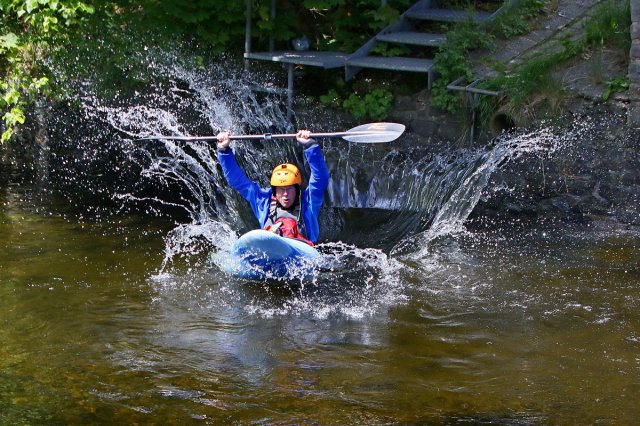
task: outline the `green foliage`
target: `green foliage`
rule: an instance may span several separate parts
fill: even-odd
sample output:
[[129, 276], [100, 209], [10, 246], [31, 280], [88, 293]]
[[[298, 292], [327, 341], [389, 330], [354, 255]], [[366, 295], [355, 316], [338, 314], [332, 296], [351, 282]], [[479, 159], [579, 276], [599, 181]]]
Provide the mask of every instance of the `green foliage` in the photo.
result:
[[[552, 78], [552, 73], [560, 66], [568, 61], [581, 55], [589, 49], [598, 48], [603, 44], [620, 50], [625, 57], [630, 47], [629, 37], [630, 17], [628, 2], [620, 0], [608, 0], [599, 6], [593, 15], [585, 24], [585, 35], [583, 39], [575, 41], [567, 39], [561, 40], [558, 50], [554, 53], [541, 54], [525, 62], [518, 68], [506, 71], [499, 77], [490, 82], [486, 85], [495, 90], [502, 90], [508, 100], [505, 107], [517, 116], [531, 109], [531, 105], [538, 103], [543, 99], [549, 99], [561, 95], [563, 89], [560, 84]], [[617, 77], [605, 83], [606, 87], [602, 97], [606, 101], [613, 93], [628, 90], [629, 80], [625, 77]]]
[[3, 80], [0, 86], [0, 111], [5, 112], [2, 116], [4, 128], [0, 141], [5, 142], [11, 138], [17, 126], [25, 122], [25, 108], [35, 96], [48, 93], [50, 79], [39, 65], [45, 51], [56, 45], [65, 38], [71, 28], [77, 25], [85, 15], [93, 13], [95, 8], [85, 3], [77, 0], [0, 0], [0, 10], [3, 14], [0, 18], [0, 72]]
[[433, 104], [451, 113], [463, 108], [464, 98], [457, 93], [448, 90], [446, 86], [453, 81], [461, 77], [469, 83], [474, 79], [472, 71], [473, 63], [469, 55], [470, 51], [477, 49], [490, 50], [494, 48], [496, 37], [507, 38], [530, 31], [530, 22], [543, 11], [546, 0], [520, 0], [516, 6], [508, 9], [503, 13], [489, 26], [478, 26], [472, 22], [468, 22], [458, 25], [448, 32], [446, 42], [441, 45], [434, 59], [434, 67], [440, 77], [434, 84], [433, 91]]
[[543, 0], [520, 0], [514, 7], [504, 13], [500, 14], [492, 24], [489, 30], [498, 37], [505, 39], [524, 34], [531, 30], [531, 22], [542, 13], [546, 2]]
[[343, 108], [356, 118], [361, 119], [384, 120], [387, 116], [393, 104], [393, 94], [386, 89], [376, 88], [363, 95], [359, 95], [355, 93], [351, 93], [347, 98], [343, 100], [336, 90], [330, 90], [327, 94], [320, 97], [320, 101], [325, 105], [333, 107]]
[[625, 52], [629, 50], [630, 46], [629, 28], [631, 24], [630, 11], [630, 4], [628, 1], [614, 0], [608, 0], [599, 5], [592, 18], [585, 26], [586, 33], [585, 42], [589, 45], [597, 45], [610, 44], [618, 47]]
[[38, 35], [42, 36], [49, 33], [59, 33], [64, 29], [77, 24], [84, 14], [90, 14], [94, 12], [94, 8], [80, 1], [74, 0], [61, 1], [59, 0], [2, 0], [0, 3], [0, 9], [3, 12], [4, 18], [8, 20], [12, 18], [16, 19], [15, 24], [20, 25], [24, 28], [26, 27], [25, 32], [30, 32], [32, 36]]
[[522, 105], [532, 98], [535, 93], [542, 93], [546, 90], [559, 90], [556, 83], [549, 75], [552, 69], [559, 63], [565, 60], [570, 55], [566, 49], [565, 51], [559, 53], [544, 56], [528, 61], [515, 73], [508, 73], [494, 80], [493, 84], [498, 86], [506, 93], [509, 98], [509, 102], [513, 105]]
[[0, 54], [3, 54], [19, 47], [19, 39], [17, 35], [13, 33], [10, 33], [0, 36]]
[[602, 97], [605, 102], [614, 92], [623, 92], [629, 89], [630, 82], [627, 76], [618, 76], [606, 82], [606, 87]]
[[320, 50], [334, 50], [348, 52], [352, 52], [360, 47], [381, 29], [392, 23], [397, 21], [401, 12], [407, 9], [412, 2], [411, 0], [389, 0], [384, 7], [379, 0], [361, 0], [357, 1], [345, 0], [304, 0], [303, 5], [311, 15], [307, 18], [298, 16], [298, 22], [306, 24], [309, 20], [315, 24], [300, 26], [296, 31], [301, 34], [305, 32], [311, 40], [315, 40], [316, 47]]
[[328, 93], [319, 97], [322, 104], [329, 107], [338, 108], [342, 107], [342, 98], [335, 89], [331, 89]]
[[343, 103], [344, 108], [348, 111], [355, 117], [359, 119], [369, 118], [375, 120], [382, 120], [386, 118], [393, 104], [393, 96], [388, 90], [377, 88], [366, 94], [362, 97], [352, 93]]
[[560, 51], [542, 54], [526, 61], [516, 69], [506, 70], [500, 76], [482, 84], [480, 87], [502, 92], [507, 103], [501, 105], [493, 99], [481, 98], [479, 107], [482, 111], [485, 120], [491, 115], [496, 108], [503, 107], [514, 117], [520, 121], [525, 122], [534, 116], [534, 107], [539, 108], [544, 104], [552, 111], [557, 111], [561, 102], [563, 91], [562, 85], [551, 75], [557, 66], [578, 55], [583, 51], [583, 45], [567, 39], [562, 41]]
[[387, 4], [376, 9], [372, 9], [366, 12], [371, 21], [370, 28], [376, 31], [396, 22], [397, 22], [400, 16], [400, 11], [397, 9], [392, 7]]
[[[483, 87], [504, 93], [508, 102], [507, 107], [517, 115], [528, 109], [525, 105], [537, 103], [541, 99], [556, 96], [562, 92], [561, 85], [551, 77], [551, 73], [561, 64], [581, 54], [590, 47], [607, 43], [620, 49], [625, 52], [630, 48], [629, 39], [630, 14], [628, 1], [618, 0], [607, 0], [600, 5], [593, 17], [585, 26], [586, 34], [585, 38], [576, 42], [567, 39], [560, 42], [558, 49], [549, 53], [539, 55], [527, 61], [516, 69], [502, 69], [500, 77], [484, 83]], [[462, 106], [464, 98], [460, 97], [458, 93], [446, 90], [446, 85], [459, 77], [464, 77], [467, 82], [472, 81], [472, 62], [469, 58], [469, 50], [478, 48], [491, 49], [491, 41], [482, 45], [476, 40], [489, 40], [493, 37], [508, 38], [531, 31], [531, 25], [543, 11], [547, 1], [543, 0], [520, 0], [517, 5], [499, 16], [491, 26], [484, 28], [475, 28], [468, 26], [458, 26], [447, 34], [447, 41], [438, 51], [435, 61], [436, 70], [441, 76], [433, 86], [434, 104], [450, 112], [454, 112]], [[607, 99], [613, 92], [626, 90], [628, 82], [621, 77], [608, 82], [603, 98]], [[498, 105], [486, 100], [481, 100], [481, 105], [475, 107], [487, 109], [494, 108]]]
[[[193, 39], [206, 44], [221, 53], [233, 43], [243, 46], [246, 3], [242, 1], [196, 0], [176, 0], [168, 1], [146, 0], [135, 1], [129, 0], [116, 0], [115, 3], [127, 8], [128, 12], [137, 18], [143, 28], [165, 29], [173, 33], [174, 39]], [[264, 10], [265, 6], [258, 6], [254, 11], [260, 18], [261, 23], [265, 15]]]
[[410, 49], [405, 45], [393, 44], [381, 42], [375, 45], [369, 52], [371, 54], [387, 57], [401, 56], [405, 55], [409, 55]]
[[[145, 67], [138, 52], [148, 46], [187, 40], [194, 57], [202, 56], [201, 51], [240, 53], [244, 46], [246, 1], [190, 0], [159, 1], [153, 0], [0, 0], [0, 78], [0, 114], [3, 118], [3, 140], [8, 140], [19, 125], [24, 122], [27, 106], [37, 97], [62, 95], [67, 85], [62, 80], [64, 73], [76, 79], [91, 73], [95, 89], [106, 95], [115, 94], [122, 88], [131, 89], [145, 82]], [[379, 0], [331, 0], [277, 1], [277, 16], [273, 20], [270, 13], [271, 2], [266, 0], [251, 1], [253, 51], [266, 48], [270, 40], [274, 40], [278, 49], [289, 49], [291, 39], [304, 34], [312, 41], [312, 48], [352, 52], [385, 26], [397, 20], [401, 11], [406, 10], [413, 0], [390, 0], [383, 6]], [[371, 97], [384, 106], [390, 102], [378, 92], [374, 92], [367, 98], [352, 98], [347, 104], [351, 109], [377, 115], [382, 114]], [[63, 72], [54, 76], [43, 64], [53, 58]], [[397, 49], [385, 48], [386, 54], [398, 54]]]
[[469, 58], [469, 51], [476, 49], [491, 49], [495, 39], [469, 20], [448, 32], [446, 41], [439, 48], [434, 59], [434, 66], [440, 77], [435, 82], [433, 88], [433, 104], [449, 112], [454, 112], [462, 106], [460, 99], [457, 95], [448, 90], [446, 86], [451, 82], [461, 77], [466, 78], [469, 82], [472, 78], [472, 63]]

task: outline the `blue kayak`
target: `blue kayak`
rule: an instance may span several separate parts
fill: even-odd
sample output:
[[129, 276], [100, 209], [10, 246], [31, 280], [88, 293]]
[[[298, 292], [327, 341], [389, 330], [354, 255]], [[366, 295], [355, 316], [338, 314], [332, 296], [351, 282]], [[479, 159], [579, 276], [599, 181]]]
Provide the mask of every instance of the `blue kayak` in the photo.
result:
[[252, 230], [241, 236], [233, 245], [230, 251], [220, 263], [220, 267], [224, 272], [237, 277], [258, 280], [312, 279], [316, 263], [320, 256], [319, 252], [313, 247], [299, 240], [283, 237], [265, 230]]

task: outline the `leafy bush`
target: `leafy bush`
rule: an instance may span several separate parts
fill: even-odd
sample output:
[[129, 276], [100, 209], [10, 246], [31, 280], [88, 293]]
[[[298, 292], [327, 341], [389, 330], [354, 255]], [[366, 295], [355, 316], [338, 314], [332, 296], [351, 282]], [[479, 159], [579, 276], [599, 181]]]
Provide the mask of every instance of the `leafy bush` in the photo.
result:
[[434, 83], [433, 92], [433, 104], [447, 111], [452, 113], [463, 107], [465, 99], [458, 94], [447, 89], [447, 85], [457, 79], [462, 77], [468, 82], [474, 81], [472, 72], [473, 62], [468, 54], [473, 50], [478, 49], [493, 50], [496, 37], [508, 38], [530, 31], [530, 22], [541, 13], [546, 2], [542, 0], [520, 0], [516, 5], [498, 16], [496, 20], [488, 26], [479, 26], [470, 21], [458, 25], [446, 33], [447, 37], [445, 42], [439, 48], [434, 59], [434, 67], [440, 78]]
[[5, 112], [2, 116], [4, 127], [0, 142], [6, 142], [11, 138], [17, 126], [25, 122], [25, 109], [29, 102], [40, 94], [47, 94], [51, 77], [38, 65], [46, 55], [46, 51], [59, 44], [67, 35], [67, 33], [88, 15], [94, 12], [94, 8], [83, 2], [76, 0], [0, 0], [0, 10], [2, 14], [0, 18], [0, 72], [2, 79], [0, 86], [0, 111]]
[[606, 82], [606, 87], [602, 97], [605, 102], [614, 92], [623, 92], [629, 89], [630, 83], [628, 77], [624, 76], [618, 76]]
[[320, 101], [325, 105], [334, 107], [343, 108], [356, 118], [361, 119], [367, 118], [379, 121], [386, 118], [393, 104], [393, 94], [386, 89], [376, 88], [363, 95], [351, 93], [344, 101], [341, 96], [333, 89], [326, 94], [320, 97]]
[[520, 0], [512, 9], [498, 16], [491, 26], [490, 31], [497, 36], [506, 39], [529, 32], [531, 29], [531, 22], [540, 15], [544, 8], [546, 2], [543, 0]]
[[398, 20], [400, 13], [407, 9], [413, 2], [412, 0], [388, 0], [386, 5], [381, 4], [380, 0], [361, 0], [357, 1], [345, 0], [304, 0], [303, 5], [311, 14], [309, 21], [315, 22], [315, 26], [309, 27], [308, 25], [298, 28], [298, 33], [311, 32], [308, 36], [315, 41], [318, 50], [336, 50], [350, 53], [359, 48], [381, 29]]
[[469, 57], [469, 51], [476, 49], [488, 49], [493, 46], [494, 38], [482, 30], [473, 21], [469, 21], [448, 32], [446, 40], [439, 48], [434, 59], [434, 66], [439, 76], [433, 87], [433, 104], [449, 112], [454, 112], [462, 106], [459, 96], [447, 89], [447, 85], [458, 78], [463, 77], [469, 81], [473, 78], [472, 63]]
[[616, 46], [625, 52], [629, 50], [630, 46], [629, 28], [631, 24], [630, 11], [630, 4], [628, 1], [614, 0], [607, 0], [600, 5], [589, 22], [585, 26], [586, 33], [585, 42], [589, 45], [597, 45], [610, 44]]
[[[144, 69], [136, 59], [136, 50], [148, 42], [177, 41], [186, 40], [196, 56], [201, 52], [226, 52], [239, 57], [244, 47], [246, 1], [192, 0], [159, 1], [149, 0], [0, 0], [0, 113], [4, 121], [3, 141], [8, 140], [16, 128], [25, 121], [25, 107], [38, 96], [51, 96], [51, 92], [65, 87], [44, 67], [45, 59], [53, 57], [67, 57], [59, 62], [68, 67], [67, 73], [76, 77], [99, 69], [99, 85], [106, 89], [145, 83]], [[312, 48], [352, 52], [385, 26], [397, 20], [401, 11], [406, 10], [413, 0], [388, 0], [383, 6], [379, 0], [329, 0], [279, 1], [276, 19], [270, 17], [270, 0], [252, 1], [253, 34], [254, 50], [265, 49], [272, 38], [278, 48], [291, 49], [290, 39], [305, 34], [312, 42]], [[132, 34], [139, 34], [137, 47], [131, 47]], [[355, 98], [347, 104], [355, 110], [361, 110]], [[363, 108], [376, 114], [374, 105]], [[113, 54], [106, 59], [105, 49]]]

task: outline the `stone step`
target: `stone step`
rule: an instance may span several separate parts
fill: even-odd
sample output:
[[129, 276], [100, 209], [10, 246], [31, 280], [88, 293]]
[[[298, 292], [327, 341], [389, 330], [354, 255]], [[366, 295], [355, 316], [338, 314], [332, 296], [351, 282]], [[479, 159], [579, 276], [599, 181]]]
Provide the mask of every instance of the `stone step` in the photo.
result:
[[426, 73], [430, 71], [433, 66], [433, 61], [429, 59], [402, 57], [385, 57], [366, 56], [362, 57], [349, 59], [346, 64], [348, 66], [365, 68], [413, 72], [422, 72]]
[[493, 14], [489, 12], [477, 11], [472, 11], [449, 9], [427, 8], [408, 11], [405, 16], [412, 19], [428, 21], [453, 22], [464, 22], [471, 18], [474, 22], [479, 23], [488, 21]]
[[438, 47], [447, 37], [443, 34], [434, 34], [406, 31], [401, 32], [397, 32], [378, 35], [376, 38], [379, 41], [394, 43], [413, 45], [431, 47]]

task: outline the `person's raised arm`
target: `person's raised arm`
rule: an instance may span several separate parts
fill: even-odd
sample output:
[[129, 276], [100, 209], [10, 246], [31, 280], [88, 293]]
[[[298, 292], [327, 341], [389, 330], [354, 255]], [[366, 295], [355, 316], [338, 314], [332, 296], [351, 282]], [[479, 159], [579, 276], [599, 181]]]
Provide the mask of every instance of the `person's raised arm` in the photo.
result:
[[216, 136], [217, 142], [217, 150], [222, 151], [227, 151], [229, 148], [231, 140], [230, 137], [231, 136], [230, 132], [226, 131], [222, 131]]
[[299, 143], [306, 149], [314, 145], [318, 145], [316, 141], [310, 137], [311, 133], [311, 131], [307, 130], [299, 130], [296, 135], [296, 138]]
[[316, 140], [310, 138], [311, 131], [307, 130], [299, 130], [296, 136], [298, 141], [304, 148], [304, 153], [311, 170], [311, 175], [309, 178], [308, 187], [318, 200], [315, 201], [317, 202], [322, 199], [330, 177], [328, 169], [321, 150]]
[[257, 183], [249, 179], [238, 164], [233, 151], [230, 147], [231, 137], [231, 133], [227, 131], [222, 131], [216, 136], [217, 144], [218, 160], [222, 168], [225, 177], [228, 183], [242, 195], [246, 199], [252, 199], [260, 189]]

